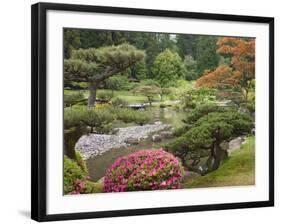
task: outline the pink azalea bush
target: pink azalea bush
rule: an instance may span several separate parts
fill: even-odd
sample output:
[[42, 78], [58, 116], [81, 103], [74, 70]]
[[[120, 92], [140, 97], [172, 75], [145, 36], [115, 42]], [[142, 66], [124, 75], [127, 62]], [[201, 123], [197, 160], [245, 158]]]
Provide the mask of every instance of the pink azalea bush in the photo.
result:
[[184, 171], [182, 166], [176, 157], [169, 153], [161, 149], [156, 150], [145, 150], [139, 151], [123, 157], [119, 157], [112, 165], [107, 171], [104, 180], [103, 192], [113, 192], [132, 191], [147, 190], [170, 189], [175, 189], [180, 188], [180, 183], [182, 176], [183, 178]]

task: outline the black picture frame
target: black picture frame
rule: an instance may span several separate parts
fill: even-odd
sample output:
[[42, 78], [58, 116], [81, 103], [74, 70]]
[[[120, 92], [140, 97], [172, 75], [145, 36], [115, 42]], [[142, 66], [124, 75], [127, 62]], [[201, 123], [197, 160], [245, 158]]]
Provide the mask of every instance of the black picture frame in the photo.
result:
[[[274, 206], [274, 18], [268, 17], [261, 17], [219, 14], [201, 13], [177, 11], [169, 11], [145, 9], [110, 7], [67, 4], [44, 3], [32, 4], [32, 16], [31, 21], [32, 29], [31, 33], [32, 37], [31, 59], [32, 59], [31, 69], [32, 77], [32, 106], [31, 110], [32, 130], [32, 154], [31, 159], [32, 163], [31, 170], [32, 177], [31, 188], [31, 218], [38, 221], [46, 221], [110, 217], [170, 213], [229, 209], [248, 208]], [[47, 117], [46, 110], [47, 108], [46, 101], [46, 14], [47, 10], [57, 10], [81, 12], [94, 12], [131, 15], [172, 17], [223, 21], [246, 22], [269, 24], [269, 121], [269, 200], [263, 201], [236, 203], [214, 204], [190, 206], [167, 207], [125, 210], [61, 214], [49, 215], [46, 212], [46, 180], [47, 176], [46, 169], [46, 130], [47, 126], [46, 117]]]

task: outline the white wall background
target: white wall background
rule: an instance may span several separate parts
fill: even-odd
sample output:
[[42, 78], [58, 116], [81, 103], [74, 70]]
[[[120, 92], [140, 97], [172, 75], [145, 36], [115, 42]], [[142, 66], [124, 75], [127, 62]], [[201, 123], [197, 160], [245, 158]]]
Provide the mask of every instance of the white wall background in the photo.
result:
[[[30, 214], [30, 5], [37, 1], [11, 0], [2, 0], [0, 10], [1, 23], [0, 43], [0, 120], [0, 223], [36, 223], [29, 218]], [[276, 206], [272, 208], [245, 209], [204, 212], [128, 217], [70, 221], [61, 223], [98, 223], [102, 224], [117, 223], [127, 224], [150, 223], [194, 223], [198, 224], [205, 223], [227, 224], [238, 223], [277, 223], [280, 218], [281, 206], [280, 189], [281, 185], [280, 170], [281, 166], [279, 160], [281, 154], [279, 149], [281, 145], [280, 130], [281, 125], [280, 120], [281, 109], [279, 101], [281, 91], [279, 87], [281, 80], [279, 76], [281, 68], [279, 64], [281, 48], [280, 43], [281, 36], [280, 29], [280, 7], [277, 0], [258, 1], [242, 0], [175, 0], [169, 1], [157, 0], [60, 0], [61, 3], [72, 3], [111, 6], [145, 8], [202, 12], [264, 16], [275, 17], [275, 51], [276, 61], [275, 72], [275, 106], [276, 140], [275, 144], [276, 172], [275, 178], [276, 182]]]

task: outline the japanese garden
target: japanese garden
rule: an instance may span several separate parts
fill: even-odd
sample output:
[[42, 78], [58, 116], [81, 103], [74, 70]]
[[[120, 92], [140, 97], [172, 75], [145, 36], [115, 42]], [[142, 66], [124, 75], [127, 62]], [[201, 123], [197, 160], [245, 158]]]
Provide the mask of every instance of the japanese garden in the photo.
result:
[[232, 37], [186, 34], [177, 34], [119, 31], [108, 31], [64, 28], [64, 35], [64, 181], [64, 195], [135, 191], [179, 189], [255, 185], [255, 39], [248, 37]]

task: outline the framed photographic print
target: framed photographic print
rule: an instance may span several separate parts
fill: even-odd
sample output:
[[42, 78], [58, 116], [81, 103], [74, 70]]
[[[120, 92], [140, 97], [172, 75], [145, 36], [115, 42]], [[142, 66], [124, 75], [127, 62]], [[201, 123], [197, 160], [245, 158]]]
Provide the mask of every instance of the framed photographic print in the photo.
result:
[[45, 3], [39, 3], [32, 6], [32, 219], [43, 221], [122, 216], [229, 209], [274, 206], [274, 18], [261, 17], [125, 8]]

